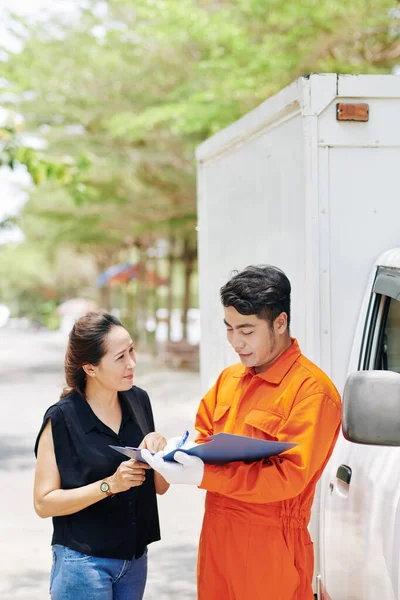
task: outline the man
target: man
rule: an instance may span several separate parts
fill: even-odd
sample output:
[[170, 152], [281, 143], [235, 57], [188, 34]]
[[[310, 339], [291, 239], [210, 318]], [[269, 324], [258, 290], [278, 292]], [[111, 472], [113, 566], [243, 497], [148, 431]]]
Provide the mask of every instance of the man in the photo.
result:
[[193, 483], [207, 491], [205, 513], [199, 548], [198, 575], [198, 600], [312, 600], [313, 548], [307, 527], [316, 485], [333, 450], [339, 431], [341, 416], [340, 397], [332, 382], [320, 369], [303, 356], [296, 340], [289, 336], [291, 283], [280, 269], [270, 266], [249, 267], [234, 276], [221, 290], [228, 340], [239, 356], [241, 362], [224, 370], [201, 402], [196, 418], [197, 442], [202, 442], [211, 434], [225, 432], [265, 439], [293, 442], [298, 444], [280, 456], [252, 463], [236, 462], [221, 466], [205, 465], [199, 458], [176, 453], [177, 464], [164, 462], [160, 453], [153, 457], [143, 450], [143, 457], [171, 483]]

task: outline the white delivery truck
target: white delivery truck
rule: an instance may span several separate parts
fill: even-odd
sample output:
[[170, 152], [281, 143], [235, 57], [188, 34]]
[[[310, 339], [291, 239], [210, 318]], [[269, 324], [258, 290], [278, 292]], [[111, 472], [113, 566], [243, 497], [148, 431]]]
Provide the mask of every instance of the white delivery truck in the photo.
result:
[[320, 600], [400, 600], [400, 77], [389, 75], [340, 76], [328, 74], [303, 77], [200, 146], [198, 150], [198, 208], [201, 332], [201, 370], [203, 387], [207, 390], [223, 367], [238, 360], [226, 342], [218, 291], [233, 269], [241, 269], [250, 264], [272, 263], [285, 270], [292, 283], [292, 334], [297, 337], [304, 354], [329, 374], [344, 397], [343, 409], [344, 435], [340, 436], [335, 450], [317, 490], [310, 529], [315, 545], [315, 592]]

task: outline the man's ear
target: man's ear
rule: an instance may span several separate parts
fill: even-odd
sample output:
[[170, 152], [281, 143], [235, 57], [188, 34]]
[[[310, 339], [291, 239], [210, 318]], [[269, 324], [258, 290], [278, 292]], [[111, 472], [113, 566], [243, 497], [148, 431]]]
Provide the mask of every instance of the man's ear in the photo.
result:
[[96, 376], [95, 375], [95, 372], [93, 366], [94, 365], [86, 364], [81, 366], [87, 376], [92, 377]]
[[284, 334], [287, 330], [287, 315], [285, 312], [281, 312], [275, 320], [274, 322], [274, 326], [276, 333], [280, 335]]

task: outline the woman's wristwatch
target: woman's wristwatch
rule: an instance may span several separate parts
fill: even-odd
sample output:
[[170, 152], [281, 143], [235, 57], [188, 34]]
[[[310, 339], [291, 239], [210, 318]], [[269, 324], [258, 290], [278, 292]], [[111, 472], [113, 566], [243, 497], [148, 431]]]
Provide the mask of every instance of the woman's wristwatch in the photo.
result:
[[110, 497], [114, 496], [115, 494], [112, 493], [110, 487], [109, 483], [105, 480], [103, 480], [100, 485], [100, 490], [106, 495]]

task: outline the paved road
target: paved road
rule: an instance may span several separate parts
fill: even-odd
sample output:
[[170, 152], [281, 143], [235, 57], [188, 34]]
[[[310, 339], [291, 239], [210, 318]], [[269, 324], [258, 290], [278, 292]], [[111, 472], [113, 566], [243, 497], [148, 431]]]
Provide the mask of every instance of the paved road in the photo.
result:
[[[66, 341], [60, 333], [24, 332], [1, 328], [0, 333], [0, 483], [0, 599], [5, 600], [43, 600], [48, 597], [48, 580], [51, 561], [50, 545], [51, 533], [51, 521], [38, 518], [32, 507], [32, 490], [34, 465], [33, 446], [45, 409], [57, 400], [63, 383], [62, 367]], [[204, 503], [203, 492], [188, 486], [174, 486], [159, 502], [163, 541], [151, 545], [149, 553], [149, 577], [145, 596], [146, 600], [169, 600], [178, 597], [182, 600], [196, 599], [195, 572], [198, 539]], [[192, 426], [200, 395], [199, 374], [188, 372], [172, 372], [157, 364], [148, 356], [139, 356], [136, 383], [149, 392], [158, 429], [167, 436], [178, 435], [187, 427]]]

